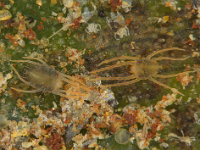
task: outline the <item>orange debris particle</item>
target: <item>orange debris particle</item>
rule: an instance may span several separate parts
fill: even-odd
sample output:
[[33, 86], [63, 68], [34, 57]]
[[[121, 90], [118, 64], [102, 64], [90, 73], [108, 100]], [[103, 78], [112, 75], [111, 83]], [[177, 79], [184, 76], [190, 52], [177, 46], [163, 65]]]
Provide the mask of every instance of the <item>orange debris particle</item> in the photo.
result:
[[68, 119], [70, 118], [66, 118], [64, 122], [65, 123], [67, 124], [68, 123], [72, 120]]
[[95, 135], [100, 135], [101, 133], [101, 131], [93, 127], [90, 127], [90, 132]]
[[166, 7], [170, 7], [171, 6], [171, 2], [166, 2], [165, 5]]
[[160, 131], [164, 129], [164, 126], [160, 126]]
[[72, 52], [71, 55], [74, 56], [75, 54], [76, 53]]
[[43, 20], [41, 21], [46, 21], [46, 18], [44, 17], [40, 18]]
[[10, 37], [10, 34], [8, 32], [5, 37], [7, 39], [11, 38]]
[[79, 64], [82, 65], [84, 64], [85, 60], [86, 59], [80, 59], [80, 60]]
[[186, 7], [187, 10], [191, 10], [192, 9], [192, 5], [188, 3], [187, 3], [185, 7]]
[[152, 132], [148, 132], [147, 136], [145, 137], [149, 138], [153, 138], [154, 134]]
[[52, 133], [51, 137], [46, 139], [46, 143], [49, 148], [50, 146], [52, 150], [59, 150], [62, 146], [62, 144], [61, 144], [63, 140], [63, 138], [57, 133]]
[[188, 44], [189, 45], [194, 46], [194, 41], [193, 41], [190, 39], [186, 41], [185, 40], [184, 44]]
[[132, 20], [132, 16], [130, 19], [126, 19], [126, 26], [130, 26], [129, 25]]
[[0, 7], [5, 7], [5, 2], [0, 2]]
[[117, 11], [118, 9], [122, 4], [122, 0], [111, 0], [110, 4], [111, 2], [111, 11]]
[[12, 35], [10, 36], [9, 37], [9, 38], [11, 42], [14, 46], [17, 46], [18, 44], [17, 38], [18, 39], [16, 34], [16, 36]]
[[184, 89], [186, 85], [187, 86], [189, 83], [190, 82], [192, 81], [193, 76], [189, 76], [188, 73], [182, 73], [184, 74], [180, 74], [177, 78], [176, 76], [176, 80], [180, 82], [182, 85]]
[[159, 140], [160, 143], [164, 141], [166, 139], [162, 138]]
[[17, 107], [21, 109], [25, 109], [25, 107], [27, 103], [26, 102], [21, 100], [22, 99], [18, 99], [17, 102]]
[[155, 134], [157, 130], [158, 124], [154, 123], [153, 124], [151, 127], [152, 133]]
[[33, 32], [32, 28], [30, 28], [23, 33], [26, 39], [27, 38], [30, 40], [36, 39], [36, 35], [34, 31]]
[[163, 101], [167, 101], [167, 96], [164, 95], [162, 98]]
[[85, 79], [79, 75], [78, 78], [79, 79], [81, 79], [84, 83], [85, 81]]
[[89, 50], [88, 53], [90, 56], [92, 54], [91, 50]]
[[195, 22], [197, 21], [193, 22], [192, 26], [192, 30], [193, 29], [199, 28], [200, 30], [200, 25], [199, 25]]
[[129, 110], [127, 111], [123, 114], [123, 118], [124, 117], [126, 123], [128, 123], [128, 125], [132, 125], [136, 123], [137, 121], [137, 117], [138, 119], [137, 114], [138, 112], [134, 110]]
[[100, 105], [98, 104], [94, 104], [91, 108], [91, 110], [95, 112], [95, 113], [99, 113], [100, 109]]
[[41, 31], [43, 28], [44, 27], [42, 22], [39, 23], [42, 25], [37, 25], [38, 30]]
[[78, 7], [79, 5], [79, 1], [78, 3], [77, 1], [75, 5]]
[[80, 20], [83, 18], [81, 17], [74, 19], [72, 27], [72, 29], [73, 27], [76, 31], [80, 25]]
[[177, 21], [180, 22], [181, 20], [181, 18], [177, 18]]
[[95, 128], [99, 129], [100, 128], [107, 128], [107, 125], [105, 123], [99, 122], [101, 123], [95, 124]]

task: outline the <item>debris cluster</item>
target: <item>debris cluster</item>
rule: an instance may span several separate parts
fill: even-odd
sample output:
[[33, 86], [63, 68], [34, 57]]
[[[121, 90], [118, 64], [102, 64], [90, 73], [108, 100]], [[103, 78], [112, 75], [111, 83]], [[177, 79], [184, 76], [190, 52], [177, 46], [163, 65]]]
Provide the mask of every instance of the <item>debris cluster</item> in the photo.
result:
[[[169, 131], [163, 131], [173, 123], [172, 116], [177, 110], [173, 106], [183, 105], [184, 94], [180, 93], [178, 89], [170, 87], [151, 78], [147, 78], [156, 72], [155, 78], [166, 78], [178, 76], [176, 79], [185, 90], [196, 80], [195, 84], [199, 84], [200, 76], [200, 69], [199, 64], [195, 64], [192, 71], [187, 71], [180, 74], [165, 75], [160, 74], [161, 63], [154, 62], [158, 60], [183, 60], [190, 59], [190, 57], [166, 57], [158, 56], [149, 61], [142, 59], [136, 62], [136, 57], [124, 56], [108, 59], [103, 64], [117, 60], [116, 64], [110, 66], [110, 69], [131, 64], [133, 76], [101, 77], [94, 79], [94, 75], [89, 74], [84, 65], [86, 60], [82, 57], [86, 51], [85, 47], [80, 50], [64, 44], [60, 44], [63, 53], [56, 59], [60, 72], [53, 70], [52, 67], [47, 65], [43, 55], [36, 52], [25, 54], [34, 59], [18, 60], [13, 60], [14, 64], [11, 67], [17, 75], [19, 79], [32, 88], [39, 89], [34, 92], [10, 87], [9, 88], [18, 92], [30, 93], [34, 94], [39, 91], [53, 94], [60, 98], [59, 100], [51, 101], [52, 107], [44, 110], [40, 105], [33, 105], [27, 99], [17, 98], [15, 105], [9, 117], [3, 113], [2, 109], [5, 103], [9, 103], [6, 97], [1, 98], [0, 109], [0, 149], [13, 150], [68, 150], [68, 144], [72, 143], [71, 149], [75, 150], [86, 149], [105, 150], [100, 141], [105, 141], [112, 138], [119, 144], [132, 144], [136, 145], [141, 149], [150, 149], [157, 150], [157, 148], [152, 148], [150, 144], [154, 142], [164, 149], [168, 148], [171, 141], [178, 141], [190, 146], [198, 139], [194, 136], [185, 136], [183, 132], [181, 136]], [[25, 16], [19, 11], [12, 15], [16, 10], [11, 11], [8, 5], [0, 1], [0, 9], [1, 33], [5, 29], [11, 29], [15, 31], [13, 32], [2, 34], [9, 43], [0, 42], [0, 53], [7, 50], [8, 44], [13, 49], [21, 52], [26, 45], [32, 44], [40, 49], [44, 48], [47, 56], [52, 49], [50, 41], [59, 33], [63, 31], [68, 31], [65, 37], [70, 40], [72, 31], [79, 31], [83, 27], [83, 34], [79, 34], [81, 39], [85, 40], [84, 36], [96, 38], [105, 27], [111, 31], [114, 40], [120, 41], [131, 35], [131, 30], [137, 31], [136, 35], [140, 32], [139, 27], [133, 27], [132, 23], [134, 18], [130, 17], [134, 2], [131, 0], [102, 0], [98, 4], [81, 0], [50, 0], [51, 5], [61, 5], [63, 8], [51, 12], [50, 18], [41, 17], [41, 22], [29, 17]], [[155, 83], [171, 90], [174, 93], [165, 95], [154, 103], [151, 103], [147, 106], [143, 106], [137, 103], [137, 95], [129, 104], [118, 109], [116, 107], [119, 103], [115, 97], [113, 91], [107, 86], [100, 85], [102, 80], [125, 80], [124, 85], [127, 85], [130, 79], [136, 78], [138, 84], [143, 72], [147, 73], [141, 78], [145, 80], [149, 79]], [[154, 16], [149, 16], [148, 21], [162, 27], [163, 32], [158, 32], [170, 36], [174, 36], [175, 32], [166, 28], [175, 20], [170, 15]], [[192, 29], [200, 28], [200, 4], [196, 3], [192, 0], [192, 4], [186, 4], [187, 18], [190, 19], [196, 14], [195, 21], [190, 24]], [[61, 28], [53, 33], [47, 38], [45, 36], [37, 40], [38, 33], [46, 29], [45, 23], [53, 20], [62, 24]], [[0, 96], [10, 94], [8, 87], [11, 78], [14, 74], [10, 73], [5, 74], [0, 71]], [[16, 62], [28, 63], [36, 66], [35, 68], [28, 67], [25, 78], [19, 75], [14, 66], [17, 64]], [[181, 13], [182, 8], [173, 0], [162, 0], [161, 5], [171, 10]], [[189, 33], [188, 35], [189, 39], [181, 41], [184, 45], [194, 47], [197, 41], [197, 34]], [[35, 118], [22, 117], [14, 121], [18, 109], [24, 113], [34, 113]], [[45, 6], [47, 1], [36, 0], [35, 3], [39, 9]], [[154, 55], [172, 49], [162, 49], [145, 57], [149, 59]], [[183, 18], [176, 17], [176, 27], [185, 26], [180, 23]], [[200, 124], [197, 112], [194, 112], [194, 118], [196, 126]], [[200, 104], [200, 98], [194, 84], [193, 92], [197, 95], [196, 102]], [[105, 25], [97, 19], [96, 21], [91, 20], [97, 15], [104, 19]], [[199, 57], [198, 47], [193, 52], [192, 57]], [[112, 12], [106, 13], [103, 7], [99, 8], [100, 4]], [[98, 72], [109, 70], [108, 65], [106, 67], [97, 71]], [[72, 66], [72, 70], [69, 76], [68, 65]], [[135, 9], [136, 13], [139, 15], [141, 10]], [[187, 74], [192, 72], [196, 72], [194, 76]], [[11, 5], [18, 1], [10, 0]], [[50, 78], [50, 82], [45, 82], [46, 78]], [[189, 97], [187, 103], [191, 101], [193, 97]], [[136, 49], [131, 44], [133, 53]], [[34, 95], [40, 100], [42, 96]], [[132, 57], [131, 61], [127, 62], [126, 60]], [[157, 69], [152, 74], [152, 68]], [[116, 85], [123, 85], [117, 81]], [[33, 6], [27, 5], [31, 10]], [[132, 43], [137, 45], [137, 40]], [[87, 53], [91, 56], [91, 50]], [[61, 39], [60, 43], [66, 42]], [[141, 0], [140, 5], [145, 2]], [[183, 51], [184, 49], [175, 48]], [[163, 69], [167, 66], [162, 65]], [[49, 83], [55, 83], [51, 86]], [[44, 72], [45, 68], [49, 69]], [[59, 82], [52, 82], [56, 80]], [[17, 86], [16, 82], [13, 83]]]

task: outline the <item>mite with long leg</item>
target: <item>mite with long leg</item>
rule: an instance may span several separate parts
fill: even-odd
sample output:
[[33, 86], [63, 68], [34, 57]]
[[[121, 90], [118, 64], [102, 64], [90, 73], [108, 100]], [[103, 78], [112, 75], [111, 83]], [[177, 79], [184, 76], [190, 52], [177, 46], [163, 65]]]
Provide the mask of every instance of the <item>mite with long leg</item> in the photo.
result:
[[[93, 79], [91, 79], [91, 81], [104, 80], [121, 80], [124, 82], [118, 83], [105, 85], [101, 85], [101, 87], [111, 87], [127, 85], [135, 83], [141, 80], [149, 80], [165, 88], [167, 88], [174, 92], [178, 93], [178, 94], [182, 95], [184, 94], [178, 91], [178, 90], [160, 82], [153, 78], [166, 78], [175, 77], [183, 73], [189, 73], [194, 71], [188, 71], [180, 73], [167, 75], [158, 74], [159, 70], [162, 69], [162, 65], [157, 62], [161, 60], [166, 60], [183, 61], [189, 58], [190, 57], [179, 58], [165, 57], [159, 56], [161, 57], [153, 57], [158, 54], [169, 51], [175, 51], [173, 50], [180, 51], [184, 51], [184, 49], [173, 47], [171, 48], [164, 49], [157, 51], [155, 51], [147, 56], [147, 57], [142, 58], [141, 56], [131, 57], [133, 56], [122, 56], [109, 59], [102, 62], [97, 66], [100, 66], [111, 62], [123, 60], [125, 62], [120, 62], [106, 67], [95, 70], [91, 72], [93, 74], [104, 71], [119, 67], [126, 66], [130, 66], [130, 71], [131, 75], [123, 77], [100, 77]], [[127, 61], [124, 60], [129, 60]]]
[[[11, 87], [14, 90], [18, 92], [29, 93], [43, 92], [46, 93], [52, 93], [59, 96], [69, 98], [78, 98], [81, 96], [87, 95], [86, 93], [89, 93], [91, 90], [86, 86], [84, 82], [72, 76], [64, 74], [55, 70], [54, 67], [49, 66], [47, 63], [42, 60], [38, 58], [28, 57], [24, 57], [23, 56], [24, 60], [11, 60], [12, 62], [23, 63], [27, 63], [31, 65], [30, 69], [25, 70], [25, 78], [21, 76], [15, 68], [14, 68], [12, 64], [11, 66], [13, 70], [21, 81], [27, 85], [35, 89], [31, 90], [24, 90]], [[81, 89], [80, 91], [85, 91], [85, 94], [84, 92], [71, 91], [70, 93], [65, 90], [61, 89], [62, 87], [62, 82], [63, 82], [71, 86], [74, 86]]]

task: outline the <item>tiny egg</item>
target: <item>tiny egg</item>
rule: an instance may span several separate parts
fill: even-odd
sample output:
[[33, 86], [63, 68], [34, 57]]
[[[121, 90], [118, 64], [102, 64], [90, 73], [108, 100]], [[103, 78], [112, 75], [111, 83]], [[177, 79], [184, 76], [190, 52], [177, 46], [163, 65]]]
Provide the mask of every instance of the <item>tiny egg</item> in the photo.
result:
[[115, 137], [115, 141], [120, 144], [124, 144], [128, 143], [129, 139], [130, 139], [130, 135], [128, 131], [125, 129], [121, 128], [117, 130], [114, 136]]

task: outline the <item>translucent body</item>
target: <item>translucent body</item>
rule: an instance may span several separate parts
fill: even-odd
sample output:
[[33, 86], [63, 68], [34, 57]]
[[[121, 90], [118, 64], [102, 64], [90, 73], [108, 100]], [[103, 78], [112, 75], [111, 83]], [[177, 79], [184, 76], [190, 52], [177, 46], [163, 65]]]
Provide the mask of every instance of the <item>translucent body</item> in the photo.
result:
[[136, 62], [134, 62], [130, 68], [130, 72], [143, 79], [144, 80], [149, 78], [147, 77], [153, 76], [157, 74], [159, 69], [162, 69], [162, 67], [157, 61], [153, 61], [139, 58]]
[[163, 60], [175, 60], [182, 61], [187, 59], [190, 57], [180, 58], [163, 57], [159, 57], [151, 58], [160, 53], [162, 53], [168, 51], [176, 50], [180, 51], [184, 51], [184, 49], [174, 47], [172, 48], [164, 49], [157, 51], [156, 51], [144, 58], [141, 58], [141, 56], [134, 57], [130, 56], [124, 56], [112, 58], [108, 60], [106, 60], [100, 63], [99, 66], [105, 64], [115, 61], [122, 60], [130, 60], [123, 62], [117, 63], [113, 65], [92, 71], [91, 73], [95, 73], [108, 70], [119, 67], [124, 66], [130, 66], [130, 71], [131, 75], [123, 77], [99, 77], [95, 79], [91, 79], [92, 81], [103, 80], [125, 80], [124, 82], [112, 84], [104, 85], [101, 86], [104, 87], [110, 87], [127, 85], [135, 83], [141, 80], [149, 80], [165, 88], [167, 88], [174, 92], [179, 93], [177, 94], [184, 95], [176, 89], [164, 84], [160, 82], [153, 78], [164, 78], [175, 77], [183, 73], [189, 73], [194, 71], [188, 71], [176, 74], [166, 75], [157, 74], [160, 69], [162, 69], [162, 65], [159, 64], [158, 61]]
[[129, 142], [130, 136], [129, 132], [125, 129], [121, 129], [121, 128], [117, 130], [115, 134], [115, 141], [120, 144], [125, 144]]
[[43, 66], [37, 67], [33, 67], [30, 69], [26, 71], [26, 73], [27, 79], [32, 86], [32, 87], [37, 88], [42, 88], [42, 91], [45, 92], [49, 92], [54, 91], [60, 87], [60, 85], [62, 85], [61, 79], [59, 73], [56, 71], [51, 67], [46, 67], [42, 65]]
[[[84, 93], [74, 92], [67, 93], [67, 91], [65, 90], [60, 89], [62, 86], [62, 82], [64, 82], [70, 85], [71, 86], [76, 86], [76, 87], [89, 92], [90, 90], [81, 80], [77, 79], [74, 77], [67, 75], [64, 74], [57, 71], [52, 67], [51, 67], [45, 63], [45, 62], [40, 59], [31, 57], [25, 57], [23, 58], [28, 60], [12, 60], [12, 62], [17, 62], [28, 63], [32, 65], [33, 67], [25, 71], [26, 78], [22, 78], [15, 68], [12, 66], [11, 66], [14, 71], [17, 75], [20, 80], [26, 84], [34, 88], [34, 90], [30, 90], [30, 91], [19, 89], [12, 87], [12, 89], [18, 91], [18, 92], [31, 93], [42, 92], [47, 93], [51, 93], [62, 96], [62, 97], [73, 98], [79, 98], [80, 95], [84, 95]], [[35, 61], [31, 61], [31, 59], [33, 60], [37, 60]]]
[[92, 33], [96, 33], [100, 31], [101, 29], [101, 25], [99, 24], [92, 23], [88, 24], [88, 25], [85, 30], [88, 34]]
[[127, 26], [123, 27], [122, 27], [117, 30], [117, 32], [115, 32], [114, 36], [116, 40], [119, 40], [125, 36], [126, 36], [130, 35], [129, 30]]

